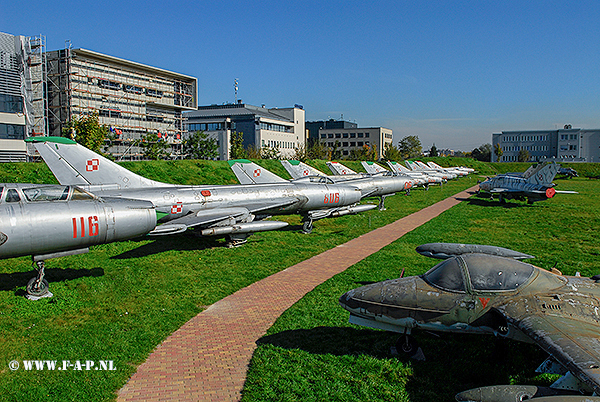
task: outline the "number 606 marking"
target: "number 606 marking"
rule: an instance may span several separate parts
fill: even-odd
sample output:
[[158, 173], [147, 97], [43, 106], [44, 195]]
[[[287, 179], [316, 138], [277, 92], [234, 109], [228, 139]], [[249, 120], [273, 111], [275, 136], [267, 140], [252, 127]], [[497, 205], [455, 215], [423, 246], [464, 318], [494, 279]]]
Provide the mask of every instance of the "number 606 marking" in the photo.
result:
[[[77, 238], [79, 234], [81, 238], [85, 237], [86, 233], [85, 222], [86, 221], [84, 217], [80, 217], [79, 220], [80, 224], [78, 229], [78, 222], [77, 218], [72, 218], [73, 226], [73, 238]], [[90, 216], [87, 218], [88, 234], [90, 236], [97, 236], [99, 233], [98, 216]]]
[[328, 195], [326, 194], [324, 198], [324, 202], [325, 204], [332, 203], [339, 203], [339, 193], [331, 193]]

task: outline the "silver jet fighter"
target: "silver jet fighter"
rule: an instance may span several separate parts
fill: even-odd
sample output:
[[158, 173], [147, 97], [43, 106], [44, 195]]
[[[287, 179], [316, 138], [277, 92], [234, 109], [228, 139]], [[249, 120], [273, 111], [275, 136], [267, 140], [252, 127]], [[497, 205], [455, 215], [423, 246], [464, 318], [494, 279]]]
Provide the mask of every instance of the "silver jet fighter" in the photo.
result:
[[500, 202], [504, 203], [506, 199], [526, 200], [530, 204], [536, 201], [542, 201], [553, 197], [557, 193], [576, 193], [571, 191], [558, 191], [553, 188], [555, 185], [552, 181], [558, 172], [560, 165], [553, 163], [541, 164], [534, 168], [530, 168], [521, 177], [514, 174], [501, 174], [487, 179], [483, 182], [479, 183], [479, 189], [478, 194], [489, 194], [490, 197], [498, 196]]
[[[392, 195], [400, 191], [404, 191], [408, 194], [413, 184], [412, 180], [408, 178], [381, 175], [373, 176], [365, 174], [355, 177], [356, 174], [345, 176], [328, 176], [323, 174], [314, 168], [313, 170], [322, 174], [315, 176], [309, 176], [301, 177], [292, 181], [292, 183], [299, 184], [309, 182], [317, 183], [330, 181], [337, 184], [342, 185], [352, 186], [360, 189], [363, 198], [376, 196], [380, 198], [379, 210], [385, 210], [384, 202], [385, 198]], [[246, 160], [232, 161], [237, 163], [231, 167], [240, 181], [245, 179], [251, 172], [260, 167], [252, 162]], [[287, 161], [288, 163], [281, 162], [292, 177], [298, 176], [293, 168], [295, 161]], [[271, 177], [264, 176], [254, 179], [255, 183], [261, 182], [266, 183], [268, 179], [275, 180]], [[279, 180], [285, 180], [273, 174], [271, 174]], [[260, 179], [264, 181], [257, 181]]]
[[[337, 183], [325, 176], [308, 176], [300, 179], [288, 181], [260, 166], [248, 160], [242, 159], [229, 161], [230, 167], [241, 184], [250, 185], [284, 184], [296, 186], [301, 189], [307, 186], [319, 186], [329, 192], [324, 194], [324, 202], [331, 207], [318, 210], [300, 211], [303, 218], [303, 224], [302, 231], [305, 233], [311, 233], [313, 225], [313, 221], [325, 218], [336, 217], [368, 211], [375, 208], [377, 206], [369, 204], [363, 205], [358, 205], [358, 201], [363, 197], [361, 190], [358, 187], [344, 181]], [[359, 199], [355, 203], [348, 205], [344, 204], [337, 206], [339, 193], [334, 191], [337, 188], [342, 188], [351, 189], [359, 194]]]
[[423, 187], [427, 190], [429, 186], [430, 180], [425, 178], [423, 175], [410, 175], [405, 173], [395, 172], [390, 171], [386, 169], [374, 162], [370, 161], [361, 161], [361, 164], [367, 173], [373, 175], [382, 175], [386, 176], [393, 175], [408, 178], [414, 183], [414, 186]]
[[425, 180], [428, 182], [428, 185], [437, 184], [442, 185], [445, 180], [440, 176], [429, 175], [424, 172], [420, 172], [408, 169], [397, 162], [393, 161], [387, 161], [388, 166], [390, 167], [391, 171], [397, 174], [403, 174], [409, 177], [414, 178]]
[[412, 171], [417, 172], [421, 172], [431, 176], [437, 177], [441, 177], [445, 181], [453, 179], [458, 176], [455, 174], [440, 170], [430, 168], [430, 167], [419, 161], [410, 161], [406, 160], [405, 163], [406, 167]]
[[315, 217], [321, 215], [330, 215], [334, 209], [354, 204], [360, 200], [361, 194], [355, 187], [332, 185], [325, 186], [312, 184], [295, 185], [287, 182], [256, 186], [240, 185], [174, 185], [151, 180], [135, 174], [113, 162], [70, 140], [58, 137], [38, 137], [31, 140], [60, 183], [78, 184], [100, 196], [121, 197], [151, 201], [162, 216], [159, 222], [164, 223], [149, 234], [154, 235], [165, 235], [183, 232], [189, 228], [199, 229], [202, 236], [227, 236], [230, 247], [244, 243], [249, 235], [254, 232], [279, 229], [289, 224], [285, 222], [261, 220], [273, 215], [305, 213]]
[[145, 201], [117, 199], [101, 199], [75, 186], [24, 184], [0, 184], [0, 259], [32, 255], [34, 267], [38, 272], [37, 277], [30, 280], [27, 286], [28, 295], [39, 297], [48, 294], [48, 283], [44, 278], [44, 261], [48, 259], [87, 252], [90, 246], [128, 239], [149, 233], [156, 225], [156, 213], [152, 203]]
[[461, 333], [486, 334], [537, 344], [559, 364], [548, 361], [539, 368], [545, 372], [560, 372], [566, 375], [555, 382], [550, 388], [600, 393], [600, 275], [589, 278], [564, 276], [554, 268], [549, 271], [521, 261], [532, 256], [511, 250], [490, 246], [435, 243], [417, 247], [417, 251], [427, 256], [446, 258], [423, 275], [384, 281], [354, 289], [341, 296], [338, 303], [350, 313], [350, 322], [356, 324], [405, 334], [398, 340], [397, 349], [413, 354], [418, 347], [410, 334], [413, 329]]

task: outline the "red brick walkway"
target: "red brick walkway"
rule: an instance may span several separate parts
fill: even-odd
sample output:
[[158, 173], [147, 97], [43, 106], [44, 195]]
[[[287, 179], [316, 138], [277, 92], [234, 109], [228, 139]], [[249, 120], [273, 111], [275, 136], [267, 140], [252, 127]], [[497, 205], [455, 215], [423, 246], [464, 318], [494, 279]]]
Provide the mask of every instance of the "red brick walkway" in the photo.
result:
[[467, 198], [477, 187], [473, 187], [388, 225], [372, 231], [257, 282], [219, 301], [189, 321], [160, 344], [119, 392], [117, 401], [239, 401], [244, 383], [247, 369], [258, 339], [263, 336], [282, 313], [315, 287], [331, 277], [370, 255]]

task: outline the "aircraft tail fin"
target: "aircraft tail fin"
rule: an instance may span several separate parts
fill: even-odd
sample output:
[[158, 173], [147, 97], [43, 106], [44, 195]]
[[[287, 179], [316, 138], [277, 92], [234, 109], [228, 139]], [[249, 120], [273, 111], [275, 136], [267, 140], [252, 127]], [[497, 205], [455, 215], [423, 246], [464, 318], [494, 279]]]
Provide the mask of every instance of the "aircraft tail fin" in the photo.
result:
[[554, 179], [560, 168], [560, 166], [554, 162], [545, 164], [541, 164], [536, 167], [532, 170], [527, 170], [528, 176], [524, 177], [528, 182], [534, 184], [547, 185], [551, 185]]
[[228, 161], [230, 167], [234, 173], [240, 184], [262, 184], [283, 183], [287, 183], [288, 181], [251, 161], [244, 159], [240, 159], [236, 160], [232, 160]]
[[405, 160], [405, 164], [408, 169], [412, 171], [414, 171], [421, 170], [416, 163], [415, 163], [411, 161]]
[[343, 165], [338, 162], [326, 162], [327, 165], [330, 169], [334, 175], [336, 175], [359, 174], [357, 173], [351, 169]]
[[325, 174], [318, 170], [300, 161], [290, 160], [282, 160], [281, 162], [284, 167], [293, 179], [297, 179], [308, 176], [326, 176]]
[[374, 162], [366, 161], [362, 161], [361, 164], [367, 173], [372, 174], [376, 174], [386, 172], [390, 172], [378, 164]]
[[144, 178], [124, 168], [112, 161], [69, 139], [61, 137], [34, 137], [27, 140], [33, 144], [57, 179], [61, 184], [98, 185], [116, 184], [118, 188], [139, 188], [165, 185], [162, 183]]

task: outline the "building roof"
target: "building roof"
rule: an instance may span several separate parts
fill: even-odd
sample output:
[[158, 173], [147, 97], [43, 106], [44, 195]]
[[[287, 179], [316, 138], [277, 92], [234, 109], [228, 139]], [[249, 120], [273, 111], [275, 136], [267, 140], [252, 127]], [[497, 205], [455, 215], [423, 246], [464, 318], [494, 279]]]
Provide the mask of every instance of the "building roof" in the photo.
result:
[[154, 74], [168, 77], [182, 81], [198, 81], [195, 77], [190, 76], [159, 68], [131, 61], [85, 49], [81, 48], [71, 50], [75, 55], [79, 55], [100, 60], [104, 60], [127, 67], [134, 68], [138, 70], [144, 70]]
[[293, 123], [293, 120], [281, 114], [277, 113], [277, 109], [269, 109], [262, 107], [258, 107], [241, 103], [236, 104], [215, 105], [203, 106], [199, 106], [197, 110], [185, 113], [189, 117], [212, 117], [214, 118], [219, 117], [242, 116], [258, 116], [266, 118], [289, 122]]

